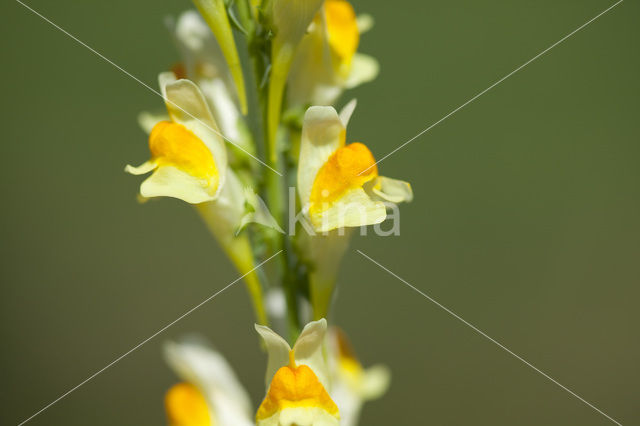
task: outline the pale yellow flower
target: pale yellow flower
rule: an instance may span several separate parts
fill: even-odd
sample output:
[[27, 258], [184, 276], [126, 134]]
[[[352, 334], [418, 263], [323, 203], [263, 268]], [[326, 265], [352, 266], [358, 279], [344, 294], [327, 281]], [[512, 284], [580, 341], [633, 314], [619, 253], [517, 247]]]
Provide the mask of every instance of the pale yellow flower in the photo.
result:
[[334, 108], [315, 106], [308, 109], [305, 115], [303, 124], [298, 172], [298, 191], [303, 210], [308, 216], [311, 224], [316, 232], [325, 232], [344, 227], [355, 227], [380, 223], [386, 218], [386, 209], [383, 201], [396, 203], [412, 200], [413, 195], [410, 185], [406, 182], [385, 177], [379, 175], [375, 159], [367, 146], [358, 142], [346, 144], [346, 126], [356, 103], [350, 103], [339, 116]]
[[268, 363], [266, 377], [267, 393], [256, 414], [257, 426], [320, 426], [339, 425], [339, 409], [329, 395], [329, 374], [323, 351], [326, 329], [326, 320], [322, 319], [305, 325], [293, 348], [281, 337], [267, 327], [256, 326], [256, 329], [263, 339], [268, 353]]
[[306, 105], [332, 105], [345, 89], [349, 89], [374, 79], [379, 71], [378, 62], [372, 57], [357, 52], [361, 31], [371, 24], [371, 20], [364, 17], [358, 19], [351, 4], [345, 0], [326, 0], [310, 26], [308, 34], [303, 38], [296, 55], [288, 81], [288, 92], [289, 107], [293, 108]]
[[389, 387], [391, 375], [387, 367], [382, 365], [375, 365], [371, 367], [364, 368], [358, 359], [345, 333], [341, 330], [334, 327], [329, 332], [329, 363], [332, 376], [332, 396], [340, 409], [341, 419], [341, 426], [357, 426], [360, 412], [364, 403], [381, 397]]
[[374, 157], [366, 145], [359, 143], [346, 144], [346, 128], [356, 102], [350, 102], [339, 115], [334, 108], [315, 106], [308, 109], [304, 117], [297, 177], [297, 188], [303, 214], [309, 219], [310, 228], [298, 238], [305, 259], [310, 265], [310, 287], [314, 318], [319, 318], [327, 315], [340, 261], [349, 243], [350, 229], [382, 222], [387, 216], [385, 202], [397, 203], [412, 200], [413, 194], [410, 186], [407, 182], [379, 176]]
[[169, 120], [156, 123], [149, 135], [150, 160], [137, 167], [127, 165], [124, 171], [137, 175], [153, 172], [141, 185], [140, 194], [143, 198], [162, 197], [174, 197], [194, 205], [238, 269], [243, 273], [253, 299], [259, 321], [265, 323], [266, 317], [263, 306], [260, 283], [253, 269], [255, 264], [249, 238], [244, 234], [236, 235], [247, 212], [245, 206], [248, 192], [243, 187], [239, 179], [227, 163], [227, 152], [215, 120], [201, 91], [193, 82], [184, 79], [176, 80], [174, 73], [162, 73], [159, 78], [168, 113]]
[[227, 175], [227, 154], [224, 142], [219, 135], [218, 127], [201, 92], [195, 84], [188, 80], [176, 80], [172, 73], [162, 73], [159, 78], [168, 113], [169, 120], [156, 123], [151, 131], [149, 138], [150, 160], [137, 167], [127, 166], [125, 170], [130, 173], [138, 175], [153, 172], [151, 176], [141, 184], [141, 195], [146, 198], [164, 196], [179, 198], [189, 203], [196, 204], [216, 199], [224, 185]]
[[254, 424], [251, 418], [251, 404], [248, 394], [240, 383], [231, 367], [222, 355], [211, 348], [203, 341], [192, 338], [176, 342], [170, 342], [165, 345], [165, 354], [166, 360], [183, 382], [178, 383], [170, 388], [165, 397], [165, 406], [170, 426], [250, 426]]

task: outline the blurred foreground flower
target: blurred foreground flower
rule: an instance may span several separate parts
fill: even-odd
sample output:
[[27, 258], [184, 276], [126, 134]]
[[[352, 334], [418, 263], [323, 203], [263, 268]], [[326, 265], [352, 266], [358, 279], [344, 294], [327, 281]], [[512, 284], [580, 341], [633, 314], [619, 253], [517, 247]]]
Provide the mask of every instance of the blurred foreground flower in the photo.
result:
[[165, 346], [165, 356], [168, 363], [183, 381], [173, 386], [166, 394], [165, 403], [170, 426], [203, 426], [207, 425], [226, 426], [245, 426], [253, 424], [251, 403], [248, 395], [238, 380], [235, 374], [223, 356], [211, 348], [202, 340], [192, 338], [177, 342], [168, 342]]

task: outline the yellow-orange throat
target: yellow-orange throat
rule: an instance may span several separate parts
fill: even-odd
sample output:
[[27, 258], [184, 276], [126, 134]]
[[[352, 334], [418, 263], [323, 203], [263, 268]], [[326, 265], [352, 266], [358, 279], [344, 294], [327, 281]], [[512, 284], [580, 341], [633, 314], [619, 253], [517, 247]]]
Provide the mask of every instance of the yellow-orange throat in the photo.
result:
[[342, 147], [336, 150], [318, 172], [313, 184], [310, 199], [310, 214], [319, 213], [331, 207], [332, 203], [344, 196], [350, 190], [361, 187], [367, 182], [377, 177], [378, 172], [375, 160], [371, 152], [364, 144], [356, 142]]
[[149, 146], [153, 160], [160, 166], [166, 165], [175, 167], [197, 178], [206, 179], [218, 179], [218, 172], [213, 155], [205, 143], [192, 132], [181, 124], [168, 121], [161, 121], [153, 127], [149, 137]]
[[276, 413], [288, 408], [320, 408], [338, 419], [339, 413], [338, 408], [312, 369], [305, 365], [296, 366], [291, 356], [290, 364], [279, 369], [273, 378], [266, 396], [259, 408], [255, 420], [262, 420], [270, 417]]

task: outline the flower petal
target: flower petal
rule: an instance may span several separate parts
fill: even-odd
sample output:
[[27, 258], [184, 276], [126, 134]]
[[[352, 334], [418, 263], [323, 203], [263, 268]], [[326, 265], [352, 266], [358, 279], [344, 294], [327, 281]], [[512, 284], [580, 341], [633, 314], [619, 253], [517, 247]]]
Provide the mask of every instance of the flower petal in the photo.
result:
[[152, 129], [157, 123], [161, 121], [165, 121], [169, 120], [169, 116], [165, 110], [157, 112], [143, 111], [139, 113], [137, 118], [139, 126], [146, 132], [144, 133], [150, 134]]
[[198, 204], [215, 199], [215, 194], [211, 194], [208, 189], [210, 187], [209, 182], [205, 179], [198, 179], [185, 172], [172, 166], [161, 166], [156, 169], [154, 173], [141, 184], [140, 193], [143, 197], [147, 198], [164, 196], [176, 198], [192, 204]]
[[327, 327], [326, 319], [322, 319], [308, 323], [302, 331], [293, 348], [296, 363], [300, 365], [307, 365], [312, 369], [325, 388], [329, 390], [329, 381], [328, 368], [324, 358], [322, 349], [324, 344]]
[[373, 16], [369, 14], [363, 13], [364, 14], [359, 14], [356, 19], [357, 23], [358, 29], [361, 35], [367, 32], [373, 28], [375, 22]]
[[332, 230], [344, 227], [356, 227], [377, 224], [385, 220], [386, 216], [386, 208], [382, 202], [372, 200], [363, 188], [354, 188], [345, 193], [340, 199], [333, 201], [328, 208], [315, 214], [310, 214], [311, 224], [317, 232], [328, 232]]
[[173, 121], [183, 125], [197, 136], [210, 150], [214, 158], [221, 180], [220, 185], [223, 185], [227, 163], [227, 154], [223, 139], [206, 101], [200, 89], [192, 82], [188, 80], [176, 80], [172, 73], [161, 73], [160, 81], [169, 115]]
[[182, 379], [197, 386], [212, 407], [213, 413], [217, 420], [216, 424], [227, 425], [250, 425], [251, 403], [248, 394], [239, 381], [231, 367], [222, 355], [208, 346], [205, 342], [194, 338], [190, 338], [179, 342], [168, 342], [165, 346], [165, 356], [169, 364]]
[[342, 109], [339, 114], [340, 119], [342, 123], [345, 128], [347, 127], [351, 117], [357, 105], [357, 99], [353, 99], [347, 103]]
[[378, 76], [380, 67], [378, 61], [371, 56], [359, 53], [355, 53], [352, 59], [351, 71], [345, 83], [346, 88], [350, 89], [373, 80]]
[[391, 378], [391, 374], [388, 368], [383, 365], [376, 365], [366, 369], [363, 373], [362, 382], [359, 391], [361, 397], [365, 400], [377, 399], [383, 395], [387, 390], [389, 386]]
[[376, 196], [385, 201], [389, 201], [393, 203], [410, 202], [413, 200], [413, 193], [410, 184], [407, 182], [386, 177], [380, 176], [374, 183], [371, 190]]
[[298, 192], [303, 205], [309, 202], [311, 192], [317, 173], [327, 160], [339, 147], [343, 146], [345, 141], [346, 129], [342, 121], [333, 107], [328, 107], [313, 106], [306, 111], [304, 118], [301, 140], [300, 158], [298, 168]]
[[125, 165], [125, 172], [134, 175], [142, 175], [148, 173], [153, 170], [157, 168], [157, 164], [153, 161], [148, 161], [138, 166]]
[[280, 336], [268, 327], [256, 324], [255, 328], [262, 338], [265, 344], [268, 356], [267, 369], [265, 377], [266, 387], [268, 389], [273, 377], [280, 368], [289, 364], [289, 352], [291, 349], [288, 343]]

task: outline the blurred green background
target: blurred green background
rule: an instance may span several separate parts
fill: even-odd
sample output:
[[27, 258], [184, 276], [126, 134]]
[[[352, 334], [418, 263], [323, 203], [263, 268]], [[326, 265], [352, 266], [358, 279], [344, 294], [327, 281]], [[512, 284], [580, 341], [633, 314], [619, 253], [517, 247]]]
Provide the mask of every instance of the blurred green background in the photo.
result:
[[[412, 181], [416, 202], [401, 207], [401, 236], [383, 239], [372, 236], [354, 239], [352, 249], [360, 249], [625, 425], [640, 424], [640, 350], [638, 301], [640, 276], [640, 35], [638, 2], [628, 0], [380, 164], [382, 174]], [[138, 164], [147, 158], [146, 138], [135, 121], [139, 110], [161, 107], [161, 99], [14, 1], [2, 2], [2, 162], [1, 175], [0, 424], [17, 424], [237, 277], [190, 207], [171, 199], [139, 205], [135, 198], [140, 180], [122, 173], [126, 162]], [[613, 423], [351, 250], [343, 265], [334, 319], [350, 334], [363, 363], [385, 362], [393, 371], [392, 387], [383, 399], [365, 407], [363, 425], [415, 424], [436, 425], [604, 425]], [[376, 27], [362, 39], [361, 51], [377, 56], [383, 65], [379, 80], [347, 94], [360, 100], [347, 139], [366, 142], [379, 158], [614, 3], [601, 0], [387, 2], [360, 0], [355, 9], [375, 15]], [[240, 284], [216, 298], [31, 421], [31, 425], [164, 425], [163, 393], [176, 380], [161, 358], [162, 341], [194, 330], [204, 333], [227, 355], [257, 405], [263, 394], [264, 355], [259, 351], [246, 292]], [[163, 24], [164, 17], [190, 7], [189, 1], [116, 0], [112, 1], [30, 0], [28, 4], [154, 88], [157, 74], [178, 58]]]

